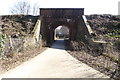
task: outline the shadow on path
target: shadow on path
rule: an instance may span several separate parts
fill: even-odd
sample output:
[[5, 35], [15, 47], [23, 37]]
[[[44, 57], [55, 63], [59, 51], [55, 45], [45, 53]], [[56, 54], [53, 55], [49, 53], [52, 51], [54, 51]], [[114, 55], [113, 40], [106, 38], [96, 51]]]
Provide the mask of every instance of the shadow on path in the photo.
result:
[[57, 49], [61, 49], [65, 50], [64, 41], [63, 39], [58, 39], [60, 40], [56, 40], [52, 45], [51, 48]]

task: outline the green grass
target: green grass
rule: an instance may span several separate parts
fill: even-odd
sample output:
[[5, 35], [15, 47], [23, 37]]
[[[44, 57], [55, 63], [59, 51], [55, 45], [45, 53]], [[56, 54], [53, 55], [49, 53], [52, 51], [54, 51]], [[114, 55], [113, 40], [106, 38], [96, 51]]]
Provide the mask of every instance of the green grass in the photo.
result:
[[107, 68], [108, 70], [112, 69], [112, 66], [108, 66]]

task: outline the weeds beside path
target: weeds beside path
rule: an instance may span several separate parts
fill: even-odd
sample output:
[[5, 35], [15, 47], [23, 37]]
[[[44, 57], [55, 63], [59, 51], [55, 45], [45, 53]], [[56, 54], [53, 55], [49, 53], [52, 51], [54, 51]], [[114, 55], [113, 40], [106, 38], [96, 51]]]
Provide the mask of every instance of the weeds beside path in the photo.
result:
[[[70, 46], [70, 42], [68, 41], [66, 41], [65, 44], [66, 49], [69, 54], [74, 57], [78, 60], [82, 62], [95, 69], [107, 75], [112, 78], [118, 78], [119, 74], [119, 70], [118, 72], [119, 68], [119, 63], [115, 61], [109, 57], [104, 54], [106, 53], [104, 53], [99, 56], [94, 56], [90, 55], [93, 53], [90, 54], [90, 52], [92, 51], [86, 49], [85, 46], [84, 46], [81, 44], [78, 45], [82, 47], [79, 47], [79, 51], [78, 49], [76, 50], [72, 50]], [[87, 52], [89, 51], [89, 53]], [[114, 53], [115, 55], [115, 52]]]
[[8, 71], [9, 70], [14, 68], [18, 66], [24, 62], [27, 61], [36, 56], [48, 48], [44, 47], [40, 48], [35, 48], [31, 47], [33, 48], [29, 48], [24, 51], [16, 53], [15, 52], [13, 57], [7, 57], [9, 58], [5, 57], [4, 56], [1, 60], [0, 58], [0, 74], [1, 74]]

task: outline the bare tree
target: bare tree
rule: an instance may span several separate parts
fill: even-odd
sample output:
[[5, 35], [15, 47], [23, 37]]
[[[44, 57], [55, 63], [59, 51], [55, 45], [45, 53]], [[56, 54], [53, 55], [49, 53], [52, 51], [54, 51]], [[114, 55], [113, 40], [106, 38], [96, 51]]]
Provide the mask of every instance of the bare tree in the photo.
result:
[[12, 14], [20, 14], [29, 15], [27, 14], [37, 15], [37, 14], [39, 10], [39, 6], [37, 2], [33, 4], [33, 6], [31, 6], [31, 4], [29, 2], [25, 1], [21, 1], [16, 3], [15, 4], [10, 10]]
[[38, 11], [39, 11], [39, 7], [38, 3], [35, 3], [33, 6], [33, 15], [37, 15]]
[[12, 9], [11, 7], [11, 13], [14, 14], [22, 14], [26, 15], [30, 14], [31, 8], [30, 4], [28, 3], [30, 2], [24, 1], [19, 1], [21, 2], [17, 2], [13, 7]]

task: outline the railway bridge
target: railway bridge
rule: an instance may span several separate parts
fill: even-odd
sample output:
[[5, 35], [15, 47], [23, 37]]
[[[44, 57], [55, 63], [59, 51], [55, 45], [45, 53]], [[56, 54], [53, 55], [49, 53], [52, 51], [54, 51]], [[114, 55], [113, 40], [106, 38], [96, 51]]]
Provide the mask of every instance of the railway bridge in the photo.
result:
[[44, 40], [44, 45], [48, 45], [48, 44], [53, 42], [54, 41], [55, 29], [59, 26], [66, 26], [69, 30], [69, 39], [73, 41], [80, 40], [86, 41], [87, 38], [88, 40], [91, 36], [92, 31], [88, 24], [87, 23], [86, 19], [84, 15], [84, 8], [40, 8], [40, 23], [41, 21], [40, 28], [40, 33], [42, 37], [43, 42]]

